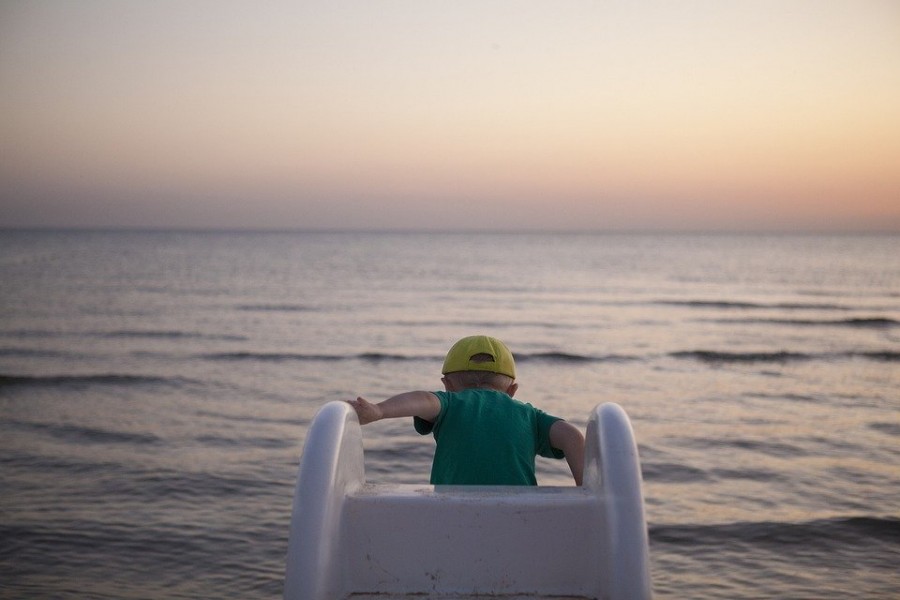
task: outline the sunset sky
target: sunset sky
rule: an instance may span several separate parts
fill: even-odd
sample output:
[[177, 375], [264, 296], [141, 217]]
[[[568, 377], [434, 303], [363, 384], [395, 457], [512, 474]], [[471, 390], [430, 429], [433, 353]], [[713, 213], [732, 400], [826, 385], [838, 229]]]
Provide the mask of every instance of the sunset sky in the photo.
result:
[[0, 226], [153, 227], [315, 229], [527, 229], [586, 230], [659, 229], [900, 230], [900, 4], [894, 0], [570, 2], [529, 1], [209, 1], [37, 1], [0, 3]]

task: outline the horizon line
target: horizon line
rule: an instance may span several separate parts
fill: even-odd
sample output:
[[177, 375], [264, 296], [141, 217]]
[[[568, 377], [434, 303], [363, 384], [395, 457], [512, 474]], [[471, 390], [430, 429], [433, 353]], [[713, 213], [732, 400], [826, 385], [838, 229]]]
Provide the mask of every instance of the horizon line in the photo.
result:
[[235, 227], [171, 226], [140, 226], [118, 225], [106, 226], [84, 225], [38, 225], [18, 226], [0, 225], [0, 232], [71, 233], [194, 233], [222, 234], [226, 233], [265, 234], [347, 234], [476, 235], [480, 234], [493, 235], [722, 235], [743, 236], [776, 235], [796, 236], [843, 235], [853, 236], [862, 235], [900, 235], [900, 229], [838, 228], [750, 228], [746, 229], [714, 228], [656, 228], [556, 229], [523, 228], [519, 229], [411, 228], [291, 227]]

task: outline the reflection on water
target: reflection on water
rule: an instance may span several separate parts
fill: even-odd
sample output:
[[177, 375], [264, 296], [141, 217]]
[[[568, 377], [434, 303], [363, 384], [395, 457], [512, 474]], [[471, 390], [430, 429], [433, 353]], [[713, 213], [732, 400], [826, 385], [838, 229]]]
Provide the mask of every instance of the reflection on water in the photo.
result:
[[[280, 598], [296, 464], [312, 416], [326, 401], [365, 395], [375, 400], [405, 389], [440, 389], [440, 363], [449, 344], [462, 335], [489, 333], [505, 339], [517, 356], [521, 399], [583, 427], [593, 406], [606, 401], [621, 403], [632, 419], [642, 461], [657, 598], [888, 598], [899, 588], [900, 516], [896, 390], [900, 388], [900, 241], [897, 237], [573, 235], [478, 235], [63, 233], [0, 233], [0, 269], [0, 503], [0, 580], [9, 596], [33, 598], [136, 597]], [[400, 421], [374, 424], [365, 430], [367, 476], [378, 482], [427, 483], [434, 443]], [[540, 460], [537, 475], [542, 484], [571, 485], [565, 461]]]

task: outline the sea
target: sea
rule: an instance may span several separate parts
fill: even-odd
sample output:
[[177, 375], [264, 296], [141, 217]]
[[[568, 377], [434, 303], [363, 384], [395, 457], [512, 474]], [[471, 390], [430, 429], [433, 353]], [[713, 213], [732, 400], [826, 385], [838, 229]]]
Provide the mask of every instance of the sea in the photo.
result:
[[[649, 233], [433, 233], [110, 231], [0, 231], [0, 597], [17, 599], [156, 598], [276, 599], [282, 596], [289, 523], [299, 460], [313, 415], [327, 402], [362, 396], [376, 402], [402, 390], [438, 390], [444, 353], [458, 337], [484, 333], [506, 340], [518, 362], [519, 398], [583, 428], [596, 404], [617, 402], [629, 415], [640, 452], [655, 598], [660, 599], [900, 599], [900, 235]], [[405, 419], [377, 422], [364, 428], [366, 477], [370, 482], [427, 484], [434, 443]], [[573, 485], [564, 461], [538, 459], [540, 485]]]

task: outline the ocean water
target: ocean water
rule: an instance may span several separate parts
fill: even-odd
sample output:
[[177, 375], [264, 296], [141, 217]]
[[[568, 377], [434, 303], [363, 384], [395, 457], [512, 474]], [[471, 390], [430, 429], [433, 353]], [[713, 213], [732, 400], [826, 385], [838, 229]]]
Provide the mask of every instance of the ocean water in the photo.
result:
[[[641, 454], [655, 596], [662, 599], [841, 598], [899, 598], [900, 587], [900, 236], [252, 233], [0, 231], [0, 595], [4, 598], [197, 598], [272, 599], [281, 597], [290, 510], [299, 457], [310, 421], [324, 402], [363, 395], [375, 401], [406, 389], [439, 389], [442, 354], [457, 337], [485, 332], [503, 338], [517, 355], [521, 398], [583, 427], [593, 405], [608, 401], [620, 403], [631, 418]], [[374, 482], [427, 483], [433, 442], [404, 420], [376, 423], [364, 429], [367, 477]], [[539, 460], [541, 484], [571, 485], [564, 461]]]

